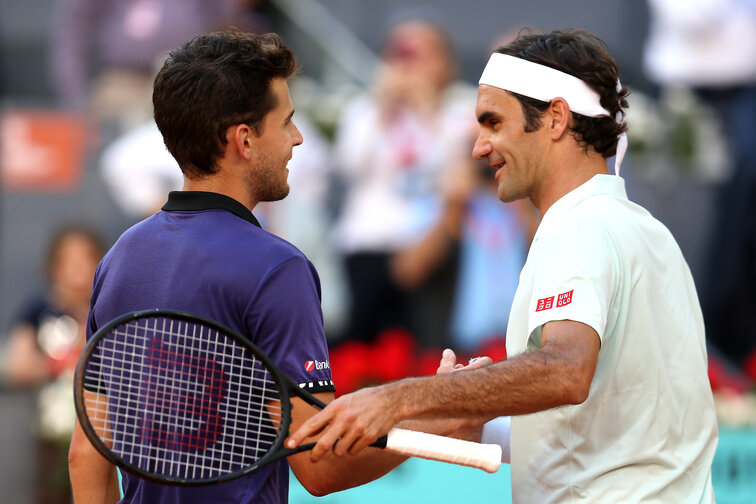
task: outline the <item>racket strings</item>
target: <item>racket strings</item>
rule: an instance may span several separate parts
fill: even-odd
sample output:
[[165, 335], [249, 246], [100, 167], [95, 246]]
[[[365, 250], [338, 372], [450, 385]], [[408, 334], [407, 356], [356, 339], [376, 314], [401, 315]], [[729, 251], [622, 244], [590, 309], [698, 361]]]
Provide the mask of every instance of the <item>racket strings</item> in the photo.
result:
[[117, 326], [104, 337], [92, 354], [84, 374], [86, 411], [90, 423], [104, 444], [129, 465], [150, 473], [187, 480], [209, 479], [248, 468], [268, 453], [278, 439], [282, 414], [278, 383], [259, 359], [248, 349], [226, 335], [201, 324], [167, 318], [144, 318]]

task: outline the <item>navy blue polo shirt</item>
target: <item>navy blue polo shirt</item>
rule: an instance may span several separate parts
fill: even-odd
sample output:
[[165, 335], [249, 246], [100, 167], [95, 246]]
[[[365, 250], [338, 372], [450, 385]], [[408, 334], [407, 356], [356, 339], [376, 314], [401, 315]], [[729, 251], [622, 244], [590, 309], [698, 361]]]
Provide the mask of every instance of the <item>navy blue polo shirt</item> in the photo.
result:
[[[320, 285], [316, 269], [294, 245], [262, 229], [252, 213], [240, 203], [226, 196], [215, 193], [180, 191], [170, 193], [168, 201], [161, 211], [127, 230], [105, 256], [96, 271], [87, 332], [87, 339], [102, 325], [127, 312], [157, 308], [187, 311], [213, 319], [246, 335], [292, 379], [312, 392], [334, 391], [329, 365], [313, 365], [309, 362], [329, 363], [320, 304]], [[249, 475], [226, 483], [202, 487], [184, 488], [153, 483], [123, 472], [124, 503], [284, 503], [288, 501], [288, 463], [283, 460], [268, 465]]]

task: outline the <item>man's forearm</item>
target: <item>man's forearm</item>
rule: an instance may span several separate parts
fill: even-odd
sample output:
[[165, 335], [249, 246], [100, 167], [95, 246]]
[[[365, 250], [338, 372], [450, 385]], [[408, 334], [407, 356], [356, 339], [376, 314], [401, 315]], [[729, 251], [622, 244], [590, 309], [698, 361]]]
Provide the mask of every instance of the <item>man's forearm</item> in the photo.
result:
[[404, 380], [387, 385], [387, 391], [400, 407], [398, 415], [401, 419], [414, 418], [427, 418], [472, 417], [488, 420], [500, 416], [526, 414], [554, 407], [581, 402], [585, 384], [576, 369], [581, 366], [577, 359], [565, 359], [563, 354], [556, 356], [546, 347], [537, 351], [523, 354], [478, 370]]
[[115, 503], [120, 500], [120, 491], [115, 467], [94, 449], [77, 422], [74, 431], [69, 452], [69, 471], [75, 504], [102, 504]]
[[73, 499], [75, 504], [98, 504], [117, 503], [120, 499], [120, 493], [117, 475], [114, 467], [109, 473], [101, 475], [103, 478], [94, 478], [89, 475], [77, 474], [71, 473], [71, 477], [73, 492]]
[[74, 504], [98, 504], [115, 503], [120, 500], [120, 493], [116, 469], [111, 465], [109, 469], [95, 471], [82, 460], [82, 465], [72, 464], [70, 467], [70, 475], [73, 492]]
[[579, 404], [587, 398], [596, 367], [601, 342], [595, 330], [579, 322], [558, 321], [544, 325], [541, 335], [542, 346], [537, 350], [494, 364], [473, 369], [457, 369], [453, 372], [424, 378], [410, 378], [378, 387], [366, 388], [338, 398], [322, 411], [312, 416], [290, 436], [286, 446], [293, 448], [315, 433], [321, 434], [311, 454], [311, 459], [317, 461], [332, 451], [337, 455], [356, 454], [400, 422], [410, 419], [464, 419], [481, 422], [501, 416], [526, 414], [568, 404]]

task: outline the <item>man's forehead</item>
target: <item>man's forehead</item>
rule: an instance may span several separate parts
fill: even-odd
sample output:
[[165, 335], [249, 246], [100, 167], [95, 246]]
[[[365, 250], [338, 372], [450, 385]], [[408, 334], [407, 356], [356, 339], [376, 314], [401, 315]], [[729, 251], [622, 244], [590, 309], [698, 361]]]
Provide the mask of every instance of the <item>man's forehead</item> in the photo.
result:
[[495, 100], [504, 99], [507, 97], [511, 97], [511, 94], [505, 90], [494, 86], [483, 84], [478, 85], [478, 100], [484, 99]]
[[476, 106], [476, 112], [479, 116], [483, 112], [495, 112], [498, 110], [502, 110], [507, 109], [512, 106], [515, 99], [511, 94], [504, 90], [493, 86], [485, 85], [479, 85]]
[[270, 80], [270, 87], [273, 93], [280, 99], [290, 99], [290, 94], [287, 79], [276, 77]]
[[276, 106], [274, 109], [279, 113], [288, 114], [293, 108], [293, 104], [291, 98], [287, 80], [282, 78], [273, 78], [270, 84], [272, 92], [276, 98]]

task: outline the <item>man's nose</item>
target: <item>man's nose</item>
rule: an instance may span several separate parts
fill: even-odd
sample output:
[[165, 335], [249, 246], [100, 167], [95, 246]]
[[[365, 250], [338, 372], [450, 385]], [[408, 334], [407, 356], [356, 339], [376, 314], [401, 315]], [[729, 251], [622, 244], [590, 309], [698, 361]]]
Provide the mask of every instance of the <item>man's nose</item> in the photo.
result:
[[295, 126], [294, 125], [295, 133], [292, 137], [292, 141], [294, 146], [302, 145], [303, 141], [303, 137], [299, 129]]
[[485, 159], [492, 151], [492, 147], [490, 142], [481, 134], [477, 138], [473, 148], [472, 154], [475, 159], [480, 160]]

